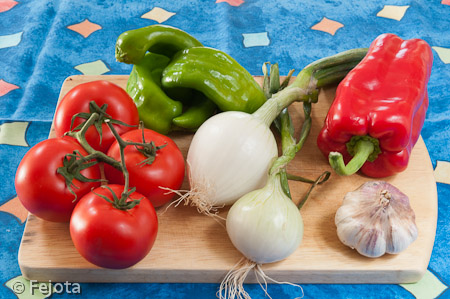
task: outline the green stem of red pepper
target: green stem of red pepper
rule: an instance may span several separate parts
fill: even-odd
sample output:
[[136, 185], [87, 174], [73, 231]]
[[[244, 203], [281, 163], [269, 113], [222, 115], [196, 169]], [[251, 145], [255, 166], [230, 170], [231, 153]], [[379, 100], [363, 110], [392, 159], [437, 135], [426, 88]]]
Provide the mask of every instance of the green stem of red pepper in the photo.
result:
[[346, 144], [348, 153], [353, 156], [351, 160], [345, 165], [343, 157], [341, 153], [337, 152], [330, 152], [329, 157], [329, 162], [334, 171], [340, 175], [351, 175], [355, 173], [363, 166], [366, 161], [374, 161], [378, 155], [381, 151], [379, 147], [379, 143], [377, 139], [369, 136], [353, 136], [351, 140]]

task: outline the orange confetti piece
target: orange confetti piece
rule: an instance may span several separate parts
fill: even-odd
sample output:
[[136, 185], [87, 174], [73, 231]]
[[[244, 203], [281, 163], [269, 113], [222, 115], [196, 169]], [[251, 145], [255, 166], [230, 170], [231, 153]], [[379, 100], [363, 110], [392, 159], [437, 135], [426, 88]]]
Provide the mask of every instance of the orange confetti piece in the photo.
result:
[[338, 29], [339, 29], [345, 26], [344, 25], [336, 21], [331, 20], [324, 17], [320, 22], [315, 25], [311, 27], [311, 29], [325, 32], [330, 33], [328, 34], [334, 35]]
[[83, 22], [76, 24], [68, 26], [67, 27], [67, 28], [76, 32], [80, 34], [84, 37], [86, 38], [94, 32], [103, 28], [99, 25], [91, 22], [87, 19], [86, 18]]
[[4, 212], [9, 213], [15, 216], [19, 219], [21, 223], [24, 223], [27, 218], [28, 214], [28, 212], [23, 206], [17, 196], [1, 206], [0, 207], [0, 211]]
[[450, 5], [450, 0], [442, 0], [441, 4], [448, 5]]
[[232, 6], [237, 6], [235, 7], [239, 6], [245, 2], [242, 0], [216, 0], [217, 1], [214, 3], [218, 3], [225, 2]]

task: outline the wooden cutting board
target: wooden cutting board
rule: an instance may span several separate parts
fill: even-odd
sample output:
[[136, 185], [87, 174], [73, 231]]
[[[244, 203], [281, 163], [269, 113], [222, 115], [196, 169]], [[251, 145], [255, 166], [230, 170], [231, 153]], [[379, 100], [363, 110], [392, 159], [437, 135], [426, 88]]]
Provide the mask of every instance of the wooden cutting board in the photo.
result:
[[[332, 173], [328, 182], [316, 188], [301, 211], [304, 222], [304, 237], [301, 246], [288, 258], [280, 262], [263, 265], [263, 271], [274, 280], [298, 283], [406, 283], [418, 281], [425, 274], [431, 254], [435, 236], [437, 220], [437, 194], [432, 165], [424, 141], [420, 138], [412, 153], [409, 166], [403, 173], [386, 179], [409, 196], [412, 208], [415, 212], [419, 234], [417, 240], [399, 255], [388, 255], [375, 259], [364, 257], [341, 243], [337, 237], [334, 216], [345, 194], [371, 179], [358, 174], [345, 178]], [[40, 281], [105, 282], [172, 282], [219, 283], [230, 269], [241, 259], [241, 255], [232, 245], [223, 226], [212, 218], [199, 214], [194, 207], [181, 205], [177, 207], [159, 208], [159, 233], [153, 248], [146, 258], [131, 268], [120, 270], [112, 270], [96, 267], [85, 260], [78, 254], [71, 241], [67, 224], [46, 222], [32, 215], [28, 217], [18, 256], [19, 263], [22, 273], [26, 278]], [[328, 88], [320, 93], [319, 102], [313, 106], [312, 131], [304, 147], [288, 167], [288, 172], [314, 179], [325, 170], [331, 170], [315, 143], [317, 136], [334, 95], [335, 88]], [[60, 99], [73, 87], [84, 82], [100, 79], [108, 80], [124, 87], [128, 77], [119, 75], [101, 76], [80, 76], [70, 77], [62, 84]], [[170, 135], [186, 156], [192, 135], [179, 133]], [[298, 182], [290, 182], [293, 198], [298, 199], [304, 195], [309, 185]], [[300, 104], [295, 104], [291, 108], [297, 129], [301, 121], [302, 109]], [[257, 281], [251, 273], [246, 282], [253, 283]], [[189, 189], [186, 181], [182, 189]], [[226, 209], [219, 215], [226, 216]]]

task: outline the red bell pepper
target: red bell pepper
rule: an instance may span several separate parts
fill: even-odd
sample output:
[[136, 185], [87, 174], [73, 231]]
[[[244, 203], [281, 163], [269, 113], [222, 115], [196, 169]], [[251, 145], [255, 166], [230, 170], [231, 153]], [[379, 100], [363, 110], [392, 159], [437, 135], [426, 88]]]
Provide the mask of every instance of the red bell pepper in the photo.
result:
[[365, 58], [342, 80], [336, 91], [336, 95], [327, 115], [324, 125], [317, 139], [318, 147], [329, 160], [330, 164], [337, 173], [343, 175], [350, 175], [361, 169], [362, 174], [372, 177], [386, 177], [402, 171], [407, 167], [411, 151], [418, 139], [424, 122], [428, 103], [427, 86], [431, 71], [433, 56], [430, 47], [425, 41], [418, 39], [404, 40], [393, 34], [383, 34], [376, 38], [372, 43]]

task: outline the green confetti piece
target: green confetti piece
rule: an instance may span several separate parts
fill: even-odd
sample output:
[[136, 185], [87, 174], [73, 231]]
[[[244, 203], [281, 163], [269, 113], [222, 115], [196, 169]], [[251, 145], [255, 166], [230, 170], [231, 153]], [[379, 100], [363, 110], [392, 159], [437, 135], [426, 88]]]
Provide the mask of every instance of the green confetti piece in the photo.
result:
[[98, 60], [93, 62], [81, 64], [74, 67], [74, 68], [78, 70], [85, 75], [101, 75], [109, 71], [110, 71], [102, 60]]
[[5, 144], [19, 146], [23, 146], [28, 147], [29, 145], [26, 140], [26, 132], [29, 122], [11, 122], [7, 123], [0, 124], [0, 144]]
[[47, 298], [51, 295], [53, 291], [52, 286], [50, 282], [40, 283], [42, 282], [32, 281], [28, 280], [22, 276], [18, 276], [11, 279], [5, 283], [5, 286], [9, 288], [19, 299], [40, 299]]
[[431, 299], [435, 298], [441, 294], [441, 293], [447, 289], [447, 286], [442, 283], [433, 273], [427, 270], [427, 271], [421, 280], [416, 283], [408, 284], [399, 284], [404, 288], [416, 297], [416, 299]]
[[445, 48], [436, 46], [431, 47], [436, 51], [439, 57], [445, 64], [449, 64], [450, 62], [450, 50], [449, 48]]

